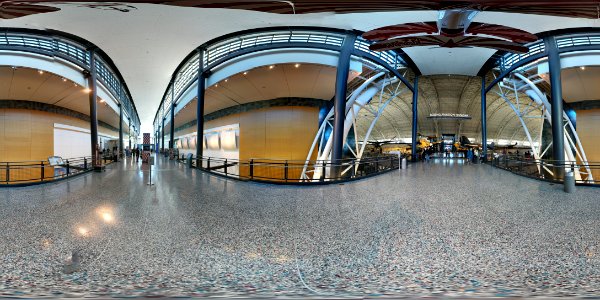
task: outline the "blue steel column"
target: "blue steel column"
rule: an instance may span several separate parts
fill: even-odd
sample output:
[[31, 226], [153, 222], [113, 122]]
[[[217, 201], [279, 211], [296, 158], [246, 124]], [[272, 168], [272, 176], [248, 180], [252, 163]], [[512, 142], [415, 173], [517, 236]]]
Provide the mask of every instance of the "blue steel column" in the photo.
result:
[[[336, 164], [340, 163], [343, 156], [343, 137], [345, 117], [346, 107], [346, 100], [347, 84], [349, 73], [351, 55], [354, 48], [356, 37], [354, 34], [347, 34], [341, 47], [337, 69], [334, 103], [334, 116], [332, 150], [331, 163]], [[335, 178], [340, 176], [341, 168], [336, 167], [331, 169], [332, 171], [331, 177]]]
[[173, 149], [174, 147], [174, 142], [175, 126], [174, 122], [175, 112], [175, 107], [176, 107], [174, 95], [174, 82], [173, 84], [172, 93], [171, 108], [171, 112], [170, 121], [171, 125], [170, 130], [170, 136], [169, 149]]
[[487, 110], [486, 87], [486, 80], [485, 76], [486, 75], [482, 76], [481, 93], [481, 124], [482, 148], [481, 156], [482, 156], [484, 162], [488, 161], [487, 160]]
[[128, 118], [128, 133], [129, 131], [128, 138], [129, 136], [128, 141], [128, 145], [129, 149], [132, 149], [131, 140], [132, 136], [131, 129], [131, 118]]
[[[563, 116], [562, 82], [561, 77], [561, 69], [560, 54], [554, 37], [547, 37], [544, 40], [548, 55], [549, 74], [551, 87], [551, 109], [553, 148], [553, 160], [560, 164], [564, 163], [564, 139]], [[564, 168], [557, 167], [554, 171], [556, 179], [563, 178]]]
[[164, 142], [165, 132], [165, 119], [163, 116], [162, 121], [162, 146], [161, 148], [164, 152], [165, 146]]
[[96, 159], [99, 154], [98, 133], [97, 106], [97, 86], [95, 60], [95, 51], [91, 50], [89, 53], [90, 60], [89, 58], [90, 69], [87, 77], [89, 93], [90, 117], [90, 126], [91, 144], [92, 162], [92, 166], [95, 167], [102, 161]]
[[417, 155], [417, 141], [418, 119], [418, 76], [415, 76], [414, 81], [413, 87], [414, 89], [413, 93], [412, 114], [412, 147], [411, 151], [412, 157], [412, 161], [416, 161]]
[[[203, 139], [204, 117], [205, 88], [205, 79], [203, 57], [203, 49], [198, 49], [199, 60], [198, 71], [198, 76], [197, 99], [197, 123], [196, 125], [197, 129], [196, 156], [197, 160], [203, 156]], [[202, 165], [198, 165], [199, 169]]]
[[123, 149], [124, 145], [123, 140], [123, 108], [121, 104], [118, 105], [119, 109], [119, 157], [122, 157], [123, 155]]

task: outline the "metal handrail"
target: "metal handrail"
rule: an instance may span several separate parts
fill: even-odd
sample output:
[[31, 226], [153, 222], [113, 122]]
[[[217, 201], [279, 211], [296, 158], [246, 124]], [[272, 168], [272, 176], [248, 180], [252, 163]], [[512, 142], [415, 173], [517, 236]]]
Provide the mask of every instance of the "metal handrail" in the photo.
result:
[[509, 69], [513, 65], [520, 61], [537, 54], [545, 52], [545, 45], [543, 41], [537, 41], [526, 45], [530, 50], [526, 53], [509, 53], [500, 58], [499, 63], [500, 67], [502, 71]]
[[[48, 36], [36, 35], [32, 33], [22, 33], [6, 31], [0, 37], [0, 46], [4, 50], [12, 48], [17, 51], [30, 51], [41, 54], [60, 57], [83, 68], [91, 68], [90, 61], [90, 52], [82, 45], [70, 40], [55, 36]], [[139, 128], [140, 124], [139, 118], [134, 110], [132, 101], [125, 91], [124, 83], [119, 80], [116, 74], [106, 62], [96, 54], [96, 67], [98, 78], [108, 89], [112, 96], [119, 101], [132, 119], [133, 123]]]
[[568, 171], [580, 173], [581, 178], [575, 180], [578, 185], [600, 185], [600, 180], [591, 180], [586, 178], [588, 168], [592, 172], [600, 172], [600, 162], [561, 161], [556, 160], [527, 158], [523, 156], [498, 155], [489, 157], [488, 162], [493, 166], [502, 169], [510, 171], [516, 174], [532, 178], [545, 180], [562, 183], [565, 178], [555, 178], [551, 172], [555, 169], [562, 169]]
[[[216, 174], [231, 178], [247, 181], [253, 181], [296, 184], [315, 184], [334, 183], [368, 177], [396, 169], [400, 168], [400, 162], [397, 155], [384, 155], [373, 157], [366, 157], [362, 159], [346, 159], [342, 160], [338, 163], [333, 163], [328, 160], [312, 160], [308, 161], [300, 160], [254, 159], [243, 160], [214, 157], [203, 157], [199, 159], [192, 159], [192, 167]], [[326, 170], [317, 178], [308, 177], [302, 177], [301, 172], [307, 162], [312, 167], [307, 174], [312, 175], [316, 169]], [[328, 172], [334, 168], [339, 168], [342, 176], [333, 176], [334, 172]]]
[[[34, 184], [42, 182], [47, 182], [72, 176], [86, 172], [93, 169], [91, 155], [84, 157], [79, 157], [64, 159], [65, 164], [58, 166], [52, 166], [46, 161], [31, 161], [9, 162], [0, 162], [0, 186], [8, 186], [17, 184], [21, 185]], [[60, 168], [60, 172], [56, 173], [57, 168]]]
[[[295, 44], [299, 43], [320, 44], [328, 46], [341, 47], [346, 35], [337, 32], [322, 30], [316, 30], [312, 31], [303, 29], [292, 30], [275, 30], [237, 36], [209, 45], [202, 51], [203, 59], [203, 67], [207, 67], [222, 60], [228, 56], [233, 56], [240, 51], [253, 47], [271, 44], [293, 43]], [[158, 120], [162, 120], [170, 110], [172, 105], [185, 91], [198, 76], [198, 70], [200, 54], [196, 54], [187, 60], [176, 74], [174, 79], [167, 88], [167, 92], [161, 103], [154, 121], [155, 129], [156, 130]], [[373, 51], [369, 49], [370, 42], [358, 36], [355, 42], [354, 48], [359, 51], [367, 53], [382, 60], [394, 68], [398, 68], [405, 65], [404, 60], [395, 51]], [[173, 98], [171, 91], [175, 86]]]
[[[556, 37], [556, 43], [559, 50], [564, 48], [585, 46], [600, 45], [600, 33], [579, 33], [575, 34], [560, 35]], [[519, 54], [513, 53], [508, 53], [501, 57], [498, 62], [498, 65], [502, 71], [508, 70], [511, 66], [527, 58], [539, 54], [546, 52], [545, 45], [543, 40], [540, 40], [526, 45], [530, 50], [526, 53]]]

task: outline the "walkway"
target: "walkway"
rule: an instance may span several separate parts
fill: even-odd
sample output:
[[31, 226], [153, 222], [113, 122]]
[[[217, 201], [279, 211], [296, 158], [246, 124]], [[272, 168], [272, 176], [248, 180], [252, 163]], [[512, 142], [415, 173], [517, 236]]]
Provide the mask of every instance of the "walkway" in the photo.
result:
[[521, 295], [600, 295], [600, 197], [598, 188], [579, 188], [575, 194], [564, 194], [560, 186], [520, 177], [488, 166], [448, 163], [414, 164], [408, 169], [342, 185], [311, 187], [291, 187], [239, 182], [212, 176], [160, 158], [153, 188], [146, 185], [148, 179], [143, 167], [130, 162], [114, 164], [103, 174], [89, 174], [55, 184], [0, 190], [0, 297], [5, 296], [165, 296], [236, 295], [259, 296], [310, 295], [314, 297], [395, 295], [400, 296], [449, 295], [474, 296]]

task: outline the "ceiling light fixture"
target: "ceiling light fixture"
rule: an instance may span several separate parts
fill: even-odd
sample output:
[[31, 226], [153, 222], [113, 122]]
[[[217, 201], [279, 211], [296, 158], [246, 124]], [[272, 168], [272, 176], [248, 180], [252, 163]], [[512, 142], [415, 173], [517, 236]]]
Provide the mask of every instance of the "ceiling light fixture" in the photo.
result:
[[242, 73], [244, 74], [242, 75], [247, 75], [248, 73], [248, 71], [246, 71]]
[[44, 74], [44, 71], [40, 70], [38, 70], [38, 72], [40, 75]]
[[585, 66], [581, 66], [580, 68], [581, 70], [585, 70]]
[[67, 79], [63, 77], [62, 80], [64, 82], [68, 81], [67, 80]]
[[299, 68], [300, 66], [299, 62], [298, 64], [297, 62], [295, 65], [295, 68]]
[[86, 93], [90, 93], [91, 91], [91, 89], [87, 88], [86, 87], [83, 91]]
[[270, 68], [268, 69], [272, 69], [276, 66], [272, 65], [268, 67]]

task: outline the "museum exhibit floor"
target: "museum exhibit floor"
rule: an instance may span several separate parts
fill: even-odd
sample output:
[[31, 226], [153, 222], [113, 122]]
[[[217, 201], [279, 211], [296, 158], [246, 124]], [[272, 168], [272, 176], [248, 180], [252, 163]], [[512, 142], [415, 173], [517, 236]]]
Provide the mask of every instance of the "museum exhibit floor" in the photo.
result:
[[243, 182], [213, 176], [160, 158], [153, 177], [154, 186], [148, 186], [147, 166], [128, 161], [110, 165], [105, 173], [92, 173], [57, 183], [0, 190], [0, 297], [67, 297], [200, 296], [293, 297], [308, 296], [316, 298], [346, 297], [427, 296], [600, 296], [600, 197], [597, 188], [579, 187], [574, 194], [562, 193], [562, 186], [520, 177], [485, 165], [465, 165], [453, 160], [413, 164], [409, 168], [350, 183], [311, 187], [294, 187]]

